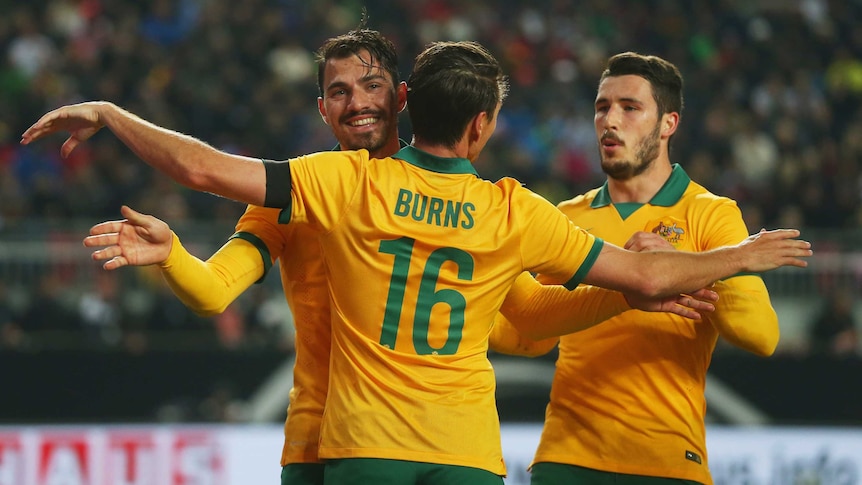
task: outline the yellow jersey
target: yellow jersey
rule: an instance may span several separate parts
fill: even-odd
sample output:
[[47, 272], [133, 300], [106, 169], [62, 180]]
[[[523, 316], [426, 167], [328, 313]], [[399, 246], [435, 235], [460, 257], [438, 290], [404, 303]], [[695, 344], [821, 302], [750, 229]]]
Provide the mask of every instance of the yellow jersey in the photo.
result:
[[505, 475], [495, 401], [495, 377], [487, 356], [488, 338], [495, 316], [515, 279], [525, 271], [548, 273], [572, 288], [580, 282], [601, 250], [602, 240], [578, 228], [547, 201], [509, 178], [493, 183], [480, 179], [468, 159], [439, 158], [408, 146], [389, 158], [370, 160], [367, 150], [319, 153], [289, 160], [290, 194], [270, 193], [286, 184], [287, 180], [268, 180], [267, 202], [285, 201], [279, 221], [306, 224], [318, 232], [331, 301], [332, 343], [328, 395], [322, 423], [319, 453], [321, 458], [382, 458], [474, 467]]
[[[618, 473], [679, 478], [711, 484], [705, 440], [705, 377], [720, 332], [767, 346], [778, 341], [777, 318], [762, 280], [757, 275], [738, 275], [715, 284], [720, 297], [714, 313], [697, 322], [672, 314], [631, 310], [592, 328], [561, 337], [555, 375], [540, 443], [534, 461], [561, 463]], [[671, 177], [648, 204], [613, 204], [606, 185], [559, 204], [559, 209], [574, 222], [605, 241], [621, 246], [638, 230], [658, 233], [680, 251], [702, 251], [738, 243], [749, 235], [735, 201], [712, 194], [689, 178], [682, 168], [675, 164]]]

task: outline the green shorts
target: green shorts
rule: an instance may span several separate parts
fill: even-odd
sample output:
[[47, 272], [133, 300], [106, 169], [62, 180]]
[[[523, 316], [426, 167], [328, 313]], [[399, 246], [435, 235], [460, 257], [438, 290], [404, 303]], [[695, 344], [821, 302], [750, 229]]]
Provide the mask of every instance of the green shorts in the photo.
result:
[[293, 463], [287, 465], [282, 468], [281, 479], [281, 485], [324, 485], [324, 465], [319, 463]]
[[486, 470], [469, 467], [385, 459], [355, 458], [327, 460], [324, 482], [328, 485], [414, 485], [420, 483], [424, 485], [503, 485], [503, 478]]
[[688, 480], [616, 473], [603, 471], [573, 465], [545, 462], [532, 465], [530, 485], [684, 485], [701, 485], [697, 482]]

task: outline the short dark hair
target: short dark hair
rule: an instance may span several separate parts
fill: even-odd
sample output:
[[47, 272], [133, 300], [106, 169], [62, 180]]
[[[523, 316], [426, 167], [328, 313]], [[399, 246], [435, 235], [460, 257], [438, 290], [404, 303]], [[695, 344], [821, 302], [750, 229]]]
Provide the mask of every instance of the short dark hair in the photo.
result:
[[400, 82], [397, 52], [393, 43], [377, 31], [363, 28], [358, 28], [345, 34], [327, 39], [316, 53], [316, 59], [318, 66], [318, 85], [320, 96], [324, 96], [324, 74], [326, 62], [331, 59], [343, 59], [352, 56], [358, 56], [359, 52], [363, 50], [367, 51], [371, 57], [369, 67], [377, 65], [391, 76], [394, 87]]
[[640, 54], [633, 52], [624, 52], [613, 56], [608, 60], [606, 69], [602, 73], [599, 83], [608, 77], [614, 77], [626, 75], [635, 75], [646, 79], [651, 85], [654, 98], [657, 104], [659, 116], [667, 113], [676, 112], [681, 115], [684, 103], [683, 98], [683, 78], [678, 68], [670, 62], [657, 56]]
[[497, 105], [504, 100], [508, 92], [508, 81], [495, 57], [480, 44], [470, 41], [454, 42], [437, 42], [429, 44], [424, 51], [416, 57], [414, 67], [408, 79], [407, 107], [415, 136], [429, 143], [453, 147], [461, 137], [470, 120], [482, 111], [494, 116]]

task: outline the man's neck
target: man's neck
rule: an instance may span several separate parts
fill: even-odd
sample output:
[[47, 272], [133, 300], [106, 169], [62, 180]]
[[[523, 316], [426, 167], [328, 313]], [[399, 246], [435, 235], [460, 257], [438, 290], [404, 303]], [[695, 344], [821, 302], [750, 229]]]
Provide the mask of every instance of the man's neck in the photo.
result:
[[639, 203], [644, 204], [649, 202], [662, 188], [672, 174], [672, 167], [669, 161], [656, 160], [647, 170], [642, 173], [625, 180], [619, 180], [608, 177], [608, 192], [613, 203]]
[[432, 144], [414, 136], [411, 145], [418, 149], [435, 156], [443, 158], [468, 158], [468, 148], [466, 144], [459, 142], [453, 147], [449, 147], [437, 144]]
[[396, 137], [388, 141], [386, 145], [370, 153], [370, 157], [379, 159], [389, 157], [393, 155], [399, 151], [401, 147], [400, 143], [399, 138]]

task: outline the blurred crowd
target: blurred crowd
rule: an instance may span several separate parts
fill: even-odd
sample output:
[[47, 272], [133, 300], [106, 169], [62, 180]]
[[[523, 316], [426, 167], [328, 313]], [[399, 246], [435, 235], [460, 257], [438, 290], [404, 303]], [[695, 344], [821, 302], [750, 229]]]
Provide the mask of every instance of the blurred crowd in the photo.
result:
[[[511, 81], [511, 92], [500, 114], [497, 131], [476, 166], [488, 180], [512, 175], [554, 203], [602, 183], [592, 119], [595, 87], [607, 56], [629, 50], [660, 55], [679, 66], [686, 81], [682, 124], [671, 155], [699, 184], [739, 202], [750, 229], [788, 227], [830, 230], [858, 228], [862, 222], [862, 43], [862, 0], [598, 0], [466, 1], [444, 0], [240, 0], [155, 0], [147, 2], [92, 0], [0, 0], [0, 106], [0, 237], [29, 220], [85, 219], [93, 223], [116, 217], [123, 202], [173, 223], [185, 220], [218, 220], [232, 224], [244, 209], [239, 204], [184, 189], [143, 164], [109, 134], [100, 133], [66, 160], [59, 159], [61, 136], [22, 148], [17, 137], [45, 112], [62, 104], [107, 99], [159, 125], [184, 132], [230, 152], [275, 159], [332, 148], [334, 140], [317, 113], [314, 52], [326, 38], [356, 28], [365, 9], [369, 27], [385, 33], [399, 49], [402, 80], [407, 78], [413, 57], [431, 40], [480, 40], [502, 61]], [[403, 115], [402, 138], [410, 139], [410, 126]]]

